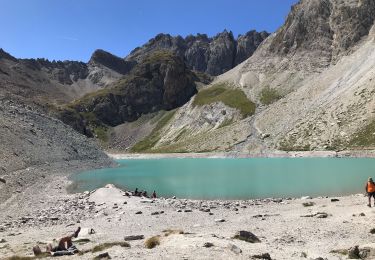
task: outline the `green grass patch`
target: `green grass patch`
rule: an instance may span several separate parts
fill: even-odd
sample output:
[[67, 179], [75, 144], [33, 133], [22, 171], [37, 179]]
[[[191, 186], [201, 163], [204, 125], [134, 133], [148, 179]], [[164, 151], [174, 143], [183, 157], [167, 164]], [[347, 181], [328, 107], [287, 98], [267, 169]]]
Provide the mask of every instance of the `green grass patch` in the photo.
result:
[[87, 238], [80, 238], [82, 239], [74, 240], [74, 243], [83, 244], [89, 243], [91, 240]]
[[157, 123], [155, 127], [152, 131], [149, 136], [134, 145], [131, 150], [133, 152], [146, 152], [151, 150], [161, 138], [160, 133], [161, 135], [161, 130], [169, 123], [175, 114], [177, 110], [173, 110], [165, 113]]
[[234, 120], [233, 118], [228, 119], [227, 117], [219, 126], [218, 128], [222, 128], [230, 125], [233, 124]]
[[5, 259], [8, 260], [25, 260], [36, 259], [35, 257], [31, 257], [17, 256], [12, 256], [8, 258]]
[[49, 257], [51, 257], [51, 254], [46, 252], [44, 252], [37, 256], [19, 256], [17, 255], [6, 258], [4, 259], [9, 260], [32, 260], [41, 259]]
[[292, 139], [290, 140], [284, 140], [279, 143], [278, 148], [279, 150], [286, 151], [310, 151], [311, 149], [311, 148], [310, 144], [302, 145], [296, 145], [294, 140]]
[[374, 121], [362, 128], [354, 134], [350, 141], [349, 142], [349, 146], [354, 147], [365, 147], [374, 146], [375, 144], [375, 121]]
[[148, 238], [145, 242], [145, 247], [149, 249], [155, 248], [156, 246], [160, 245], [160, 236], [153, 236], [155, 237]]
[[117, 246], [126, 247], [130, 247], [130, 244], [126, 242], [110, 242], [106, 243], [100, 244], [96, 246], [91, 249], [91, 252], [94, 253], [105, 250], [112, 247]]
[[205, 89], [199, 91], [195, 97], [193, 104], [195, 106], [201, 106], [218, 102], [223, 102], [226, 106], [237, 109], [240, 111], [243, 117], [247, 117], [253, 115], [255, 112], [256, 106], [253, 102], [248, 99], [242, 90], [229, 88], [227, 85], [222, 83], [223, 84], [217, 84]]
[[108, 135], [107, 131], [108, 129], [104, 127], [100, 126], [99, 127], [95, 127], [93, 130], [96, 137], [103, 142], [107, 142], [108, 140]]
[[265, 105], [269, 105], [282, 98], [282, 97], [278, 92], [277, 90], [269, 87], [265, 87], [260, 93], [260, 102]]
[[167, 229], [162, 231], [164, 234], [164, 236], [167, 236], [175, 234], [184, 234], [184, 231], [183, 230], [179, 230], [178, 228], [178, 230], [172, 229]]
[[329, 252], [335, 254], [348, 255], [348, 249], [334, 249], [336, 250], [332, 250]]
[[130, 244], [126, 242], [122, 241], [118, 242], [109, 242], [97, 245], [90, 249], [78, 251], [80, 252], [77, 254], [81, 256], [87, 253], [94, 253], [102, 251], [115, 246], [119, 246], [129, 248], [130, 246]]

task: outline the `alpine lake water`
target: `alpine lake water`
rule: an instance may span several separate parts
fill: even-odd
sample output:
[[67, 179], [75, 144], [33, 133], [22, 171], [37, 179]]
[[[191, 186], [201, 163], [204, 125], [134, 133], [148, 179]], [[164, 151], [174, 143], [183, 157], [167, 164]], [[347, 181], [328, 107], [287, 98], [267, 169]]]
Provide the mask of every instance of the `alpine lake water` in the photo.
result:
[[365, 184], [369, 176], [375, 177], [375, 159], [367, 158], [258, 158], [234, 159], [230, 158], [220, 159], [199, 158], [169, 159], [135, 159], [117, 160], [119, 167], [88, 171], [72, 176], [73, 184], [71, 190], [81, 192], [102, 187], [109, 183], [128, 190], [147, 190], [150, 195], [155, 189], [158, 196], [197, 199], [243, 199], [293, 197], [308, 196], [333, 196], [363, 193]]

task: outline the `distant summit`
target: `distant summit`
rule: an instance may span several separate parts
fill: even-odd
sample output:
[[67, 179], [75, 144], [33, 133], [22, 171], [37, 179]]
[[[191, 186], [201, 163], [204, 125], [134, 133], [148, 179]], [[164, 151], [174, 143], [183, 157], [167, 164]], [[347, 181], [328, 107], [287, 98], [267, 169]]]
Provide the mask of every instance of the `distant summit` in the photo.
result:
[[134, 49], [126, 58], [127, 61], [139, 61], [152, 52], [158, 50], [168, 50], [183, 58], [190, 69], [209, 74], [215, 76], [223, 73], [231, 69], [251, 56], [258, 47], [270, 33], [263, 32], [250, 31], [244, 35], [240, 35], [236, 41], [232, 32], [224, 31], [211, 38], [204, 34], [190, 35], [184, 38], [180, 36], [172, 36], [168, 34], [159, 34], [141, 47]]
[[134, 66], [134, 62], [129, 62], [106, 51], [99, 49], [93, 53], [89, 62], [89, 64], [98, 63], [96, 64], [101, 64], [110, 69], [117, 72], [117, 73], [124, 74], [128, 73]]

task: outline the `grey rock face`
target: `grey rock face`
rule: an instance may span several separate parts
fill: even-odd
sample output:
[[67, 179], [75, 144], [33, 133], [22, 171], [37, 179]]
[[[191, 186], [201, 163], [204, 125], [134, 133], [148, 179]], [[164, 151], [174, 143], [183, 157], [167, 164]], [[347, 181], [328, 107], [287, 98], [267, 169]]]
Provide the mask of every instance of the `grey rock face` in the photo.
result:
[[89, 65], [98, 64], [100, 64], [118, 73], [123, 74], [123, 75], [127, 73], [134, 67], [135, 63], [133, 62], [128, 62], [124, 60], [123, 59], [103, 50], [98, 49], [94, 52], [89, 62]]
[[352, 1], [332, 0], [328, 1], [316, 0], [303, 0], [293, 6], [284, 25], [278, 31], [276, 35], [273, 39], [269, 49], [271, 53], [286, 54], [291, 54], [299, 52], [308, 52], [313, 56], [315, 55], [321, 59], [325, 58], [326, 62], [311, 65], [327, 67], [332, 61], [335, 62], [338, 57], [352, 47], [364, 36], [368, 34], [374, 22], [375, 16], [375, 2], [370, 0], [356, 1]]
[[265, 32], [264, 31], [259, 33], [254, 30], [252, 30], [244, 35], [240, 35], [237, 40], [237, 48], [235, 58], [235, 65], [237, 65], [249, 58], [256, 50], [258, 46], [262, 43], [264, 39], [268, 37], [269, 33]]
[[62, 84], [71, 85], [75, 81], [86, 78], [88, 74], [88, 68], [86, 63], [75, 61], [50, 61], [46, 59], [21, 59], [18, 61], [31, 69], [43, 71], [51, 75], [53, 79], [57, 81]]
[[208, 54], [209, 56], [206, 72], [211, 75], [218, 75], [223, 73], [229, 70], [234, 67], [234, 63], [236, 51], [236, 43], [233, 36], [232, 32], [223, 31], [224, 32], [215, 36], [209, 46]]
[[14, 61], [17, 61], [17, 59], [9, 54], [10, 53], [5, 52], [1, 47], [0, 49], [0, 59], [6, 59]]
[[151, 53], [158, 50], [168, 50], [173, 52], [180, 57], [184, 59], [188, 67], [193, 70], [207, 73], [211, 75], [218, 75], [224, 73], [251, 56], [264, 39], [268, 37], [269, 33], [265, 32], [259, 33], [255, 31], [251, 31], [243, 35], [239, 36], [238, 40], [234, 39], [232, 32], [225, 31], [218, 34], [214, 37], [210, 38], [205, 34], [190, 35], [185, 38], [179, 36], [173, 37], [168, 34], [160, 34], [141, 47], [134, 49], [125, 59], [128, 61], [140, 62], [145, 57]]

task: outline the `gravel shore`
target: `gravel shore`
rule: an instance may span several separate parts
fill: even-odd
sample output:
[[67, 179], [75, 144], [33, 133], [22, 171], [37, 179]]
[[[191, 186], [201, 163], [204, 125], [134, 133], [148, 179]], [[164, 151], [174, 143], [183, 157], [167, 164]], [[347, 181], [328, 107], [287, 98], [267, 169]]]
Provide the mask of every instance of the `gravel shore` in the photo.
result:
[[[226, 201], [220, 200], [212, 201], [171, 198], [160, 198], [153, 200], [134, 196], [111, 185], [99, 189], [95, 191], [69, 195], [65, 188], [69, 185], [68, 175], [53, 174], [43, 182], [36, 183], [0, 205], [0, 259], [6, 259], [12, 256], [32, 256], [32, 246], [39, 244], [43, 249], [46, 243], [70, 233], [78, 227], [82, 226], [82, 231], [74, 244], [84, 253], [78, 255], [61, 257], [61, 259], [90, 259], [103, 253], [107, 253], [114, 259], [348, 259], [348, 249], [358, 245], [362, 259], [375, 259], [375, 238], [372, 232], [375, 209], [366, 207], [367, 199], [363, 194], [334, 198], [266, 199], [256, 200]], [[254, 243], [234, 238], [239, 231], [249, 231], [261, 241]], [[160, 243], [153, 250], [145, 247], [146, 240], [152, 237]], [[93, 248], [104, 243], [114, 243], [97, 251]], [[130, 239], [137, 239], [128, 241], [130, 247], [124, 247], [125, 238]], [[74, 172], [74, 163], [66, 172]], [[94, 229], [94, 234], [88, 234], [90, 229]]]

